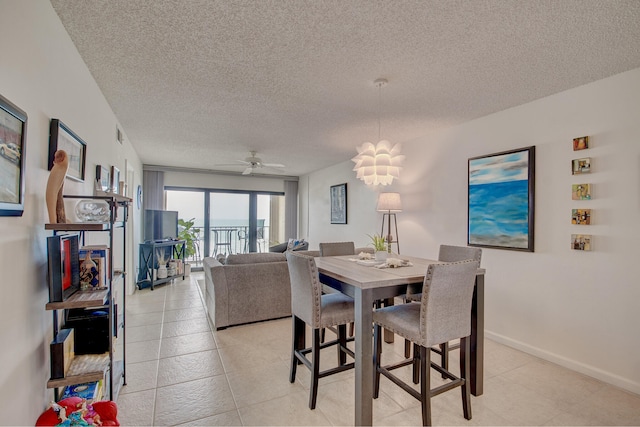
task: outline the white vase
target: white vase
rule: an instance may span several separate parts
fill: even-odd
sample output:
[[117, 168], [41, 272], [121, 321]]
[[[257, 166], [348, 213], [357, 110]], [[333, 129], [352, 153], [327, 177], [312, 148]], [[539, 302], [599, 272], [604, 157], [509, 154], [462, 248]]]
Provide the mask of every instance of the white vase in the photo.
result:
[[187, 263], [185, 263], [184, 266], [184, 274], [185, 276], [189, 276], [191, 271], [191, 264]]
[[388, 256], [388, 252], [386, 251], [376, 251], [375, 254], [375, 260], [378, 261], [386, 261], [386, 260]]
[[157, 275], [158, 279], [162, 279], [167, 278], [168, 274], [167, 266], [165, 265], [159, 265]]

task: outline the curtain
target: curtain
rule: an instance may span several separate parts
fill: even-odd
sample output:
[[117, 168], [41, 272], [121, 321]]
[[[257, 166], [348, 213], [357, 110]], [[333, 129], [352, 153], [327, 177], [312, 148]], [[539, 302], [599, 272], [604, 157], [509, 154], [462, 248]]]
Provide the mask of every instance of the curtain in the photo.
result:
[[144, 209], [164, 210], [164, 172], [160, 171], [145, 171], [143, 173], [143, 205]]
[[298, 181], [284, 181], [285, 199], [285, 239], [293, 238], [297, 238], [297, 224], [298, 220], [297, 216], [298, 202]]

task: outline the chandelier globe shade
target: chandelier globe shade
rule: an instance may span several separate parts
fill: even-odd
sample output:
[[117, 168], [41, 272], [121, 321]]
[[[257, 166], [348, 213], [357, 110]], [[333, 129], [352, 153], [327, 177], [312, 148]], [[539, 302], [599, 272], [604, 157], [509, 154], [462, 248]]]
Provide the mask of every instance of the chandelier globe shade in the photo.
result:
[[[380, 115], [379, 113], [378, 122], [378, 136], [379, 142], [375, 145], [370, 142], [366, 142], [356, 148], [358, 153], [356, 156], [351, 159], [355, 164], [353, 169], [357, 174], [357, 178], [363, 180], [365, 184], [374, 186], [381, 185], [385, 186], [392, 184], [394, 178], [398, 179], [405, 156], [400, 154], [401, 147], [399, 143], [394, 145], [389, 141], [380, 139]], [[383, 86], [387, 84], [387, 80], [383, 79], [377, 79], [374, 83], [379, 89]]]

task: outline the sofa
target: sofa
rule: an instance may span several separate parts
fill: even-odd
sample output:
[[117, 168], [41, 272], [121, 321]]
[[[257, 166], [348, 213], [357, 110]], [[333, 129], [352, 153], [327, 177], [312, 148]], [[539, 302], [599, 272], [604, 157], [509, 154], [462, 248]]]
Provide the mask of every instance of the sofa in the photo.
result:
[[[216, 330], [235, 325], [284, 317], [291, 315], [291, 296], [289, 275], [285, 253], [249, 253], [247, 254], [232, 254], [220, 260], [209, 257], [205, 258], [203, 262], [205, 275], [205, 302], [209, 317]], [[319, 251], [299, 251], [311, 256], [319, 256]]]

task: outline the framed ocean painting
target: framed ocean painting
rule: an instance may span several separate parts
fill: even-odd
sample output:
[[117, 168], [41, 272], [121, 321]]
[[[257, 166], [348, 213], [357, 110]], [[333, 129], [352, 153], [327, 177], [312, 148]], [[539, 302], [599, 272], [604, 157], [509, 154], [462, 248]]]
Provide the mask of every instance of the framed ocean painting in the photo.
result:
[[535, 169], [535, 146], [471, 158], [468, 161], [468, 245], [481, 247], [534, 252], [534, 191]]

